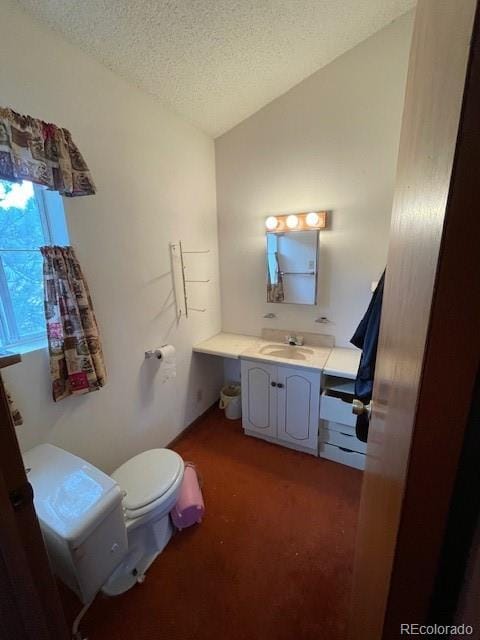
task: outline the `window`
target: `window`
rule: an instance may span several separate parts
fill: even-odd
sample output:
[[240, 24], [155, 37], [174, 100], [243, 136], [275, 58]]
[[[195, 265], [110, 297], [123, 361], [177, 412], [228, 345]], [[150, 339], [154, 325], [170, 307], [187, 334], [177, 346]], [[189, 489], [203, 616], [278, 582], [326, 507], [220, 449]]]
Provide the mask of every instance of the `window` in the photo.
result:
[[0, 346], [9, 349], [15, 348], [26, 352], [46, 338], [43, 296], [42, 256], [39, 250], [40, 246], [48, 244], [68, 245], [68, 235], [66, 226], [62, 200], [58, 193], [50, 191], [26, 181], [19, 184], [0, 180]]

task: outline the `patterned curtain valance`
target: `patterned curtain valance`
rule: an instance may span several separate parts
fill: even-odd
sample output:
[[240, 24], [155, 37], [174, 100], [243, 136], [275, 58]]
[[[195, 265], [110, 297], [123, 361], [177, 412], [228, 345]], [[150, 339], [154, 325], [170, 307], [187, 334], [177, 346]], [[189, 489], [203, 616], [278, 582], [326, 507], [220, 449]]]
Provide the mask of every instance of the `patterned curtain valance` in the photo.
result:
[[28, 180], [70, 197], [95, 194], [95, 187], [88, 168], [81, 154], [72, 139], [69, 131], [28, 116], [23, 116], [10, 109], [0, 107], [0, 179], [16, 182]]

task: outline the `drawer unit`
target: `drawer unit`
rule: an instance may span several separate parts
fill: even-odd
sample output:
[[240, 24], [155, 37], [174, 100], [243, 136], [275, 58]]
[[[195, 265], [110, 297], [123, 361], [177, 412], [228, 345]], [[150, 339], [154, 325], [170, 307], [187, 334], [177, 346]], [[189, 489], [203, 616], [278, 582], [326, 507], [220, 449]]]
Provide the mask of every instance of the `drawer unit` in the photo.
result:
[[334, 445], [364, 454], [366, 453], [366, 443], [359, 440], [349, 427], [345, 427], [344, 429], [334, 431], [324, 427], [321, 429], [320, 438], [321, 442], [327, 444]]
[[322, 393], [320, 407], [320, 417], [325, 420], [329, 420], [338, 423], [354, 427], [356, 424], [357, 417], [352, 412], [352, 401], [353, 397], [349, 397], [347, 401], [336, 395], [330, 390], [327, 389]]
[[354, 426], [349, 426], [344, 424], [338, 423], [331, 421], [321, 420], [320, 424], [321, 428], [330, 430], [331, 431], [339, 431], [349, 435], [356, 436], [356, 430]]
[[342, 447], [325, 443], [320, 443], [320, 457], [342, 464], [353, 467], [360, 470], [364, 470], [365, 466], [365, 455]]
[[339, 375], [324, 375], [323, 380], [323, 390], [320, 405], [320, 435], [319, 456], [323, 458], [361, 470], [365, 468], [367, 445], [357, 438], [356, 433], [357, 416], [352, 411], [354, 395], [354, 381], [349, 378], [344, 378]]

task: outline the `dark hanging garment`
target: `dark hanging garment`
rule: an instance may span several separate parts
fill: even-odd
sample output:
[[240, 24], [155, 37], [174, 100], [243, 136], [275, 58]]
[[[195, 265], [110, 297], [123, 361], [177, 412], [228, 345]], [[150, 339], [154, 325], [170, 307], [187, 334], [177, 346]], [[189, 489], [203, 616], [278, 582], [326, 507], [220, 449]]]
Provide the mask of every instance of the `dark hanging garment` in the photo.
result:
[[[383, 295], [385, 272], [384, 271], [373, 294], [366, 312], [350, 341], [355, 346], [362, 349], [362, 353], [355, 383], [355, 397], [367, 404], [371, 402], [375, 369]], [[366, 442], [368, 435], [368, 413], [364, 413], [357, 418], [356, 434], [361, 441]]]

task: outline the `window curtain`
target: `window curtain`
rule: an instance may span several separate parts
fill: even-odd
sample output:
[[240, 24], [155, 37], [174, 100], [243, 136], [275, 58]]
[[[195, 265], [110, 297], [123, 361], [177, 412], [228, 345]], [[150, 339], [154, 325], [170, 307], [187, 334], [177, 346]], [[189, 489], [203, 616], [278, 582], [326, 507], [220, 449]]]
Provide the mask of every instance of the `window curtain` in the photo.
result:
[[72, 247], [45, 246], [40, 249], [43, 257], [44, 289], [44, 299], [49, 349], [53, 400], [58, 401], [70, 395], [79, 395], [100, 389], [106, 383], [106, 372], [98, 328], [87, 284], [74, 251]]
[[27, 116], [23, 116], [8, 108], [0, 108], [0, 179], [16, 182], [26, 180], [42, 185], [63, 195], [70, 197], [95, 194], [95, 187], [88, 168], [69, 131], [52, 124]]

